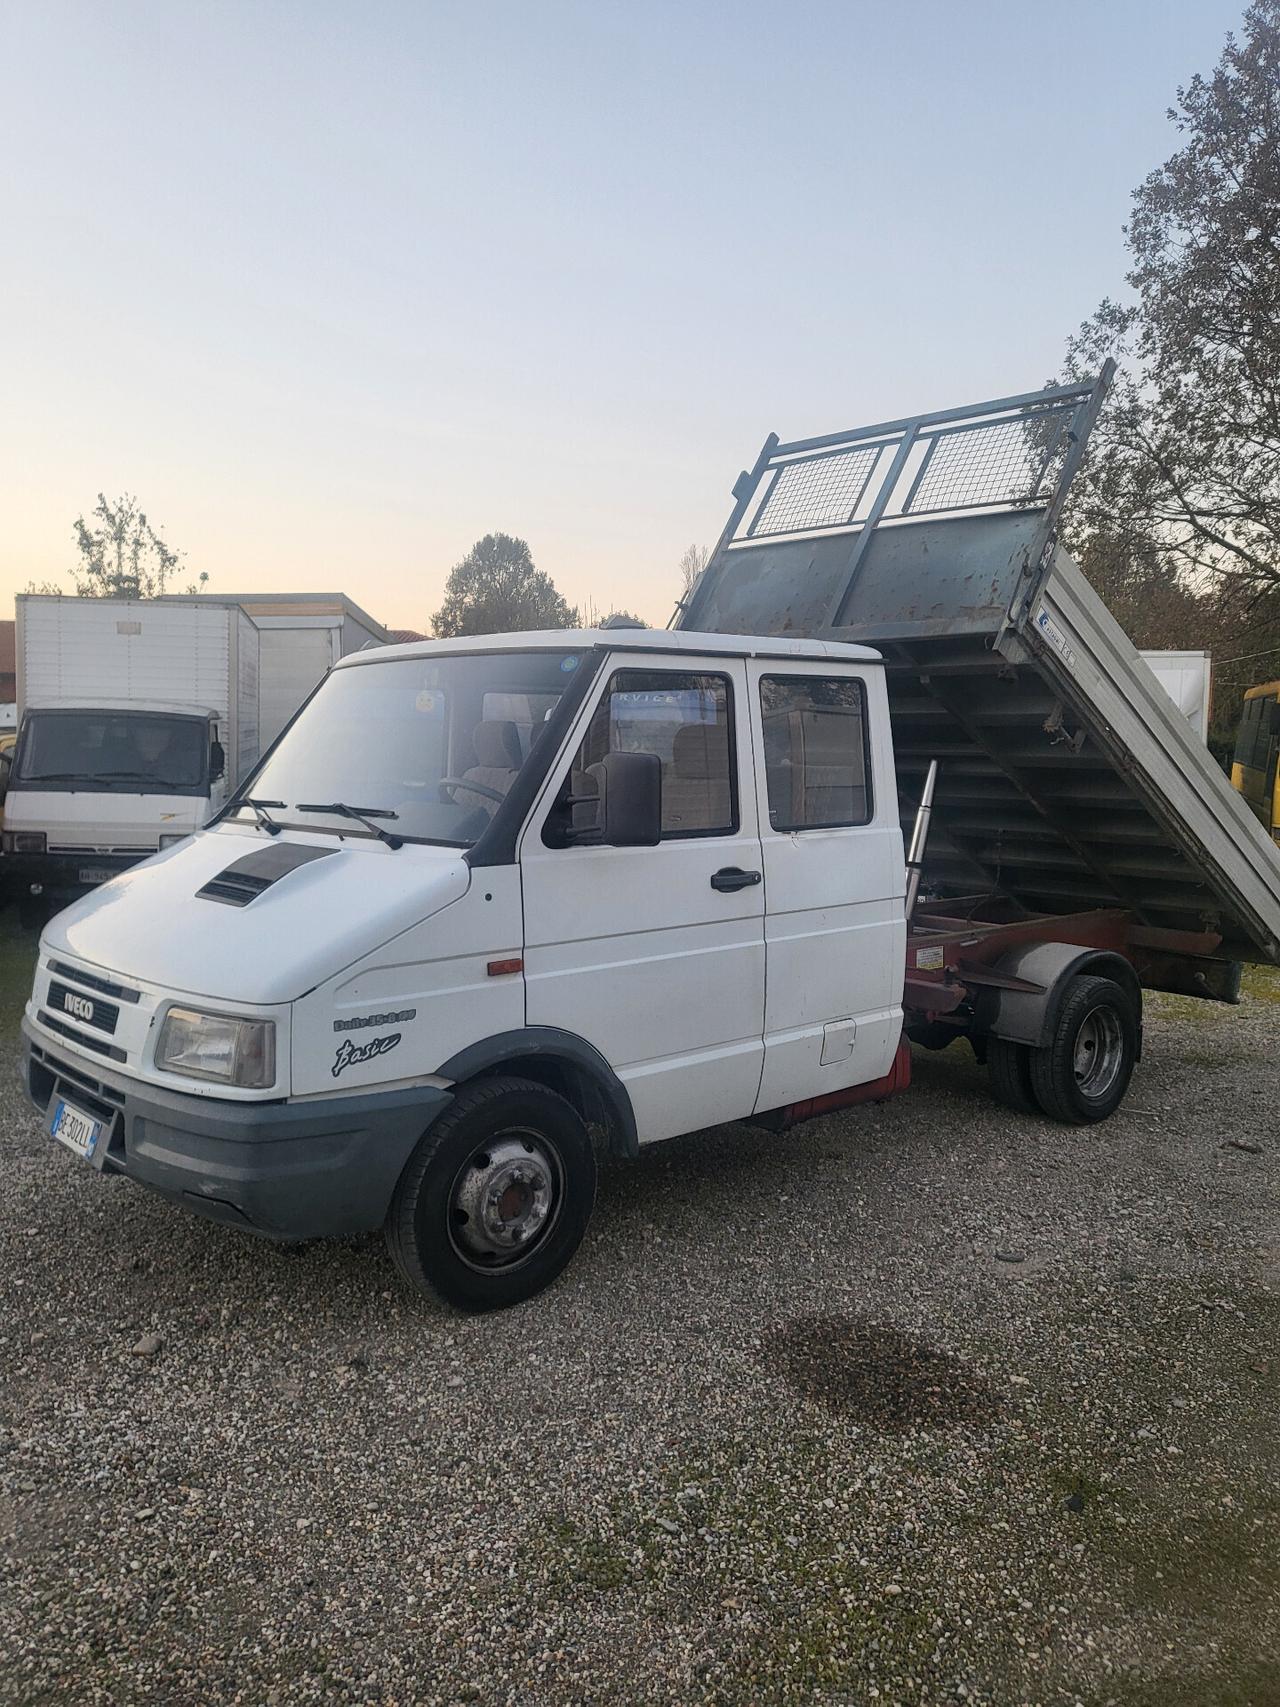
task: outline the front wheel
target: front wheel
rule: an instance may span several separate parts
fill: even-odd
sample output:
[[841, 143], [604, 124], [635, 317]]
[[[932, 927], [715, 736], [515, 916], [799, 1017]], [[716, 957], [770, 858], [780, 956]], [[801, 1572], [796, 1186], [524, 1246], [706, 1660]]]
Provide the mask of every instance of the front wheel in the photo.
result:
[[422, 1291], [467, 1312], [485, 1312], [521, 1302], [547, 1287], [565, 1267], [581, 1242], [594, 1202], [597, 1172], [590, 1136], [570, 1103], [538, 1084], [515, 1078], [494, 1078], [465, 1086], [422, 1138], [397, 1187], [385, 1227], [388, 1249], [405, 1279]]
[[1071, 1125], [1099, 1122], [1113, 1113], [1125, 1096], [1138, 1054], [1138, 1022], [1132, 1003], [1117, 983], [1104, 977], [1084, 975], [1071, 980], [1061, 1004], [1050, 1043], [1029, 1051], [1031, 1088], [1045, 1115]]

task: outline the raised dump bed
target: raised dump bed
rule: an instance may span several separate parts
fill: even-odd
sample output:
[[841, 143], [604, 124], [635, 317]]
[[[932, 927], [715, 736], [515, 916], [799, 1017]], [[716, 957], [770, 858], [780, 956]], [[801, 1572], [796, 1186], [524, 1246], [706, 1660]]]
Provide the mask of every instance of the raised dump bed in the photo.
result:
[[[787, 443], [772, 436], [734, 487], [735, 506], [710, 562], [674, 623], [701, 632], [807, 635], [874, 645], [886, 658], [904, 821], [913, 815], [929, 760], [941, 765], [921, 892], [950, 916], [1019, 918], [1121, 908], [1134, 923], [1153, 985], [1230, 996], [1229, 960], [1280, 962], [1280, 855], [1056, 537], [1059, 515], [1111, 377], [1111, 363], [1095, 381]], [[1192, 980], [1159, 964], [1161, 947], [1184, 956], [1193, 943], [1202, 959]]]

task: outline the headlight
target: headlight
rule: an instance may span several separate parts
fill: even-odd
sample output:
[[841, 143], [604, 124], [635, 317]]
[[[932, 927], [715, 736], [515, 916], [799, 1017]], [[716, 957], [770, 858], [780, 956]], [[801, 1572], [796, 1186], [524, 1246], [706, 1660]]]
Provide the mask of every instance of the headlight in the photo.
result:
[[46, 832], [5, 831], [0, 836], [0, 845], [5, 853], [45, 853], [47, 849], [47, 837]]
[[253, 1088], [267, 1088], [275, 1082], [275, 1026], [273, 1021], [242, 1019], [174, 1007], [166, 1013], [156, 1050], [155, 1063], [158, 1070]]
[[179, 833], [160, 834], [158, 838], [158, 848], [162, 850], [187, 839], [188, 831]]

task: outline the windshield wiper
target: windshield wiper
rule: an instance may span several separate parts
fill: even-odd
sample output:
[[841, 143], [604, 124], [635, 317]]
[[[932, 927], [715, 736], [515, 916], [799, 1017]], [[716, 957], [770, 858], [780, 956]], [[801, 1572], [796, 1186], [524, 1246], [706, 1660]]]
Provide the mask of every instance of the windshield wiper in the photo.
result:
[[278, 800], [264, 800], [251, 797], [242, 797], [234, 803], [234, 810], [246, 805], [254, 811], [257, 826], [273, 836], [278, 835], [282, 827], [269, 816], [267, 808], [287, 809], [286, 803]]
[[357, 808], [343, 802], [324, 803], [298, 803], [296, 810], [302, 812], [339, 815], [361, 823], [390, 848], [397, 850], [403, 846], [403, 839], [379, 826], [373, 819], [398, 819], [399, 813], [389, 809]]

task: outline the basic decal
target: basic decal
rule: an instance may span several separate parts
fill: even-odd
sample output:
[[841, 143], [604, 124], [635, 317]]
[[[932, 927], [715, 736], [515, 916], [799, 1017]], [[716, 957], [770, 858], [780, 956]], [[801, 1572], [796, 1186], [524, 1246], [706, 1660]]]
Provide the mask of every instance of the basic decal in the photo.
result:
[[348, 1038], [339, 1046], [331, 1072], [336, 1079], [349, 1067], [365, 1063], [391, 1051], [401, 1042], [402, 1034], [397, 1032], [371, 1039], [367, 1043], [353, 1044]]

